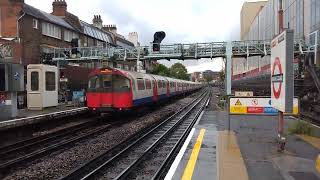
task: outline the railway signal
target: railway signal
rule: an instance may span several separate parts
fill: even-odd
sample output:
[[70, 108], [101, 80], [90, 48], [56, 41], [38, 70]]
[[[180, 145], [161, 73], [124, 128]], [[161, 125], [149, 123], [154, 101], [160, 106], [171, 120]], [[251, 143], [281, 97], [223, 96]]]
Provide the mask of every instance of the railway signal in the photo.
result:
[[159, 52], [160, 50], [160, 44], [165, 37], [166, 35], [164, 31], [159, 31], [154, 34], [153, 47], [153, 52]]

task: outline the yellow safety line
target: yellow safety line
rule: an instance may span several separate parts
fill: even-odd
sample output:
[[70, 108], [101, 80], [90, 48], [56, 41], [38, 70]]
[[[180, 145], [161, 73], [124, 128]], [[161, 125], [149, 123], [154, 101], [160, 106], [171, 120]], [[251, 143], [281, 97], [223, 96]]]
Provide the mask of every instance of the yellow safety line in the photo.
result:
[[[296, 135], [299, 137], [316, 148], [319, 149], [320, 149], [320, 138], [308, 136], [309, 135]], [[320, 154], [319, 154], [316, 159], [315, 162], [315, 166], [316, 170], [320, 173]]]
[[310, 144], [318, 149], [320, 149], [320, 138], [308, 136], [309, 135], [296, 135], [299, 137]]
[[190, 157], [187, 165], [184, 171], [184, 173], [182, 177], [182, 180], [191, 180], [192, 178], [193, 173], [196, 162], [197, 161], [200, 150], [202, 144], [203, 136], [204, 138], [205, 129], [201, 129], [196, 142], [194, 146]]
[[219, 174], [218, 180], [234, 180], [232, 179], [241, 180], [249, 180], [246, 167], [244, 163], [240, 149], [238, 145], [236, 137], [233, 131], [220, 131], [218, 134], [218, 153], [217, 157], [218, 161], [217, 163], [218, 167], [218, 176]]

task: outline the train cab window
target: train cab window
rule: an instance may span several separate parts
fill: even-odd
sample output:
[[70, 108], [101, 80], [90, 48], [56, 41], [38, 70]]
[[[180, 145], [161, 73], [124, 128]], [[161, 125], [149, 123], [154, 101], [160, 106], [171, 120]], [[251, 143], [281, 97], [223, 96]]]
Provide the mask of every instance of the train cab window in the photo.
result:
[[145, 79], [146, 90], [147, 89], [151, 89], [151, 81], [149, 79]]
[[166, 88], [166, 84], [164, 80], [162, 80], [162, 87], [165, 88]]
[[110, 75], [104, 75], [102, 76], [103, 88], [111, 88], [112, 86], [112, 76]]
[[138, 90], [145, 90], [145, 84], [143, 79], [138, 79], [137, 82], [138, 86]]
[[46, 91], [55, 91], [56, 89], [56, 76], [55, 72], [45, 72], [45, 76], [46, 84], [45, 82], [46, 86], [44, 87], [46, 87]]
[[93, 89], [100, 88], [99, 77], [97, 76], [93, 76], [95, 77], [91, 77], [89, 80], [88, 87], [89, 89]]
[[35, 71], [34, 71], [32, 72], [31, 73], [31, 91], [38, 91], [39, 89], [39, 73]]
[[113, 90], [116, 91], [121, 90], [121, 91], [125, 90], [129, 90], [130, 86], [130, 80], [127, 78], [123, 76], [118, 75], [114, 75], [112, 76], [112, 80]]

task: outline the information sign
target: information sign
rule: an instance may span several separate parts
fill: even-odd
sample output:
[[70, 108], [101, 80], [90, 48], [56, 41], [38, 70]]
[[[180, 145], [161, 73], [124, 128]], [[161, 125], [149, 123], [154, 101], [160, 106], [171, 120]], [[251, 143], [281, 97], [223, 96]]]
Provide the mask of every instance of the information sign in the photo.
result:
[[288, 113], [292, 112], [293, 98], [294, 92], [293, 65], [294, 53], [293, 49], [294, 45], [294, 35], [292, 30], [285, 30], [279, 35], [274, 39], [272, 40], [271, 45], [271, 96], [272, 106], [282, 112], [288, 112]]
[[[274, 115], [278, 114], [278, 109], [275, 109], [272, 104], [272, 101], [270, 97], [231, 97], [229, 103], [230, 101], [230, 114], [243, 114], [270, 115]], [[293, 98], [293, 109], [288, 113], [286, 114], [297, 115], [299, 112], [299, 103], [298, 98]]]

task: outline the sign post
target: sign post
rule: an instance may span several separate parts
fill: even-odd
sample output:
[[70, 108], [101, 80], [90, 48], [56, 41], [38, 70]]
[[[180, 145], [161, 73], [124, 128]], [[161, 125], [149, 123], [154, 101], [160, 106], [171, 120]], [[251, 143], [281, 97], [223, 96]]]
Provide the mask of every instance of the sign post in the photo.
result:
[[293, 69], [294, 47], [294, 35], [293, 30], [285, 30], [272, 40], [271, 45], [271, 101], [272, 107], [279, 110], [278, 130], [279, 144], [279, 151], [283, 151], [285, 143], [285, 137], [283, 136], [284, 130], [284, 125], [283, 112], [291, 113], [293, 108], [294, 84]]

